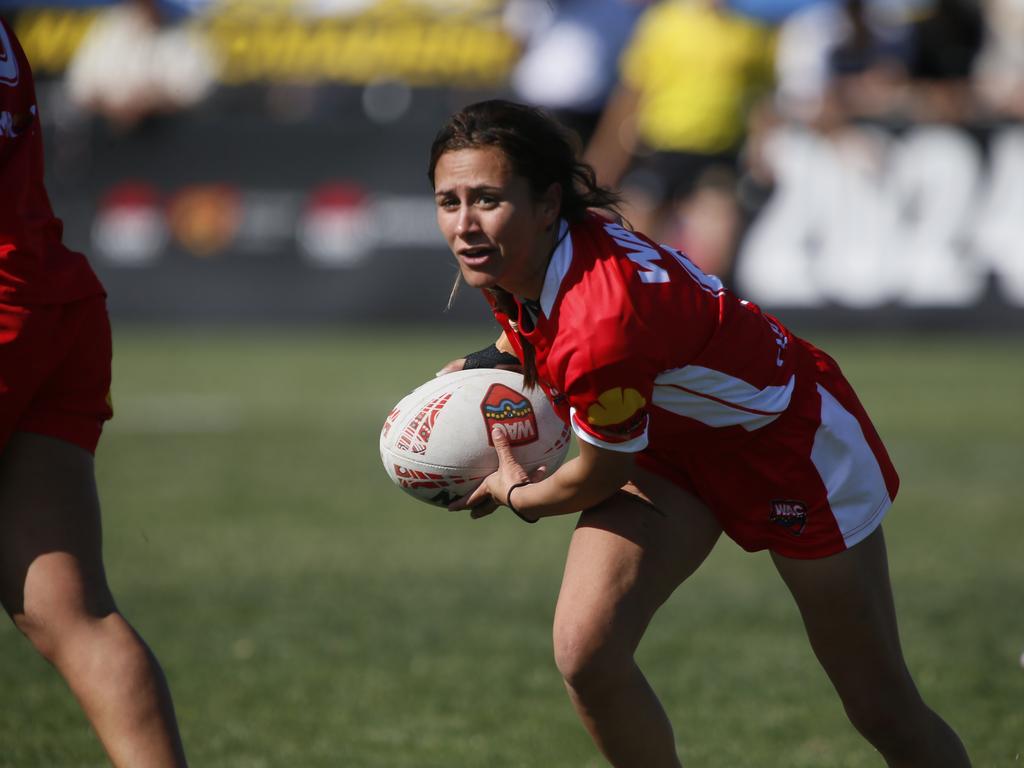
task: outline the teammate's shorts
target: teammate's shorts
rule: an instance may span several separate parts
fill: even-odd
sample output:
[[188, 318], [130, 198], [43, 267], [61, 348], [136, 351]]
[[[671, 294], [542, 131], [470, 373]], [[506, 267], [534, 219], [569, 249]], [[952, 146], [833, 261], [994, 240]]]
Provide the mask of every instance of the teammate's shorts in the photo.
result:
[[790, 408], [777, 420], [751, 434], [751, 439], [735, 452], [696, 455], [668, 464], [642, 452], [638, 457], [638, 464], [667, 478], [705, 502], [715, 514], [727, 535], [748, 551], [768, 549], [791, 558], [814, 559], [838, 553], [863, 540], [879, 526], [898, 490], [899, 479], [885, 448], [853, 390], [833, 359], [808, 344], [801, 344], [813, 360], [801, 384], [799, 380]]
[[104, 298], [100, 296], [64, 305], [13, 306], [0, 304], [0, 450], [16, 431], [25, 431], [55, 437], [94, 452], [105, 420], [113, 416], [110, 401], [111, 361], [111, 333]]

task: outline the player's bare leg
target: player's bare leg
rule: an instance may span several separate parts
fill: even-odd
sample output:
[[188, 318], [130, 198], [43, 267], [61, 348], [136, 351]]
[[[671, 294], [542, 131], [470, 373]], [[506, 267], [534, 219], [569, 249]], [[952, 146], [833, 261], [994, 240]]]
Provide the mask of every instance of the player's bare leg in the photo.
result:
[[851, 722], [884, 757], [889, 766], [935, 768], [970, 766], [968, 756], [956, 733], [924, 703], [906, 666], [901, 650], [891, 589], [883, 534], [880, 527], [871, 536], [843, 553], [819, 560], [795, 560], [773, 554], [774, 562], [798, 604], [813, 649], [840, 696]]
[[554, 624], [555, 658], [577, 713], [602, 753], [616, 768], [677, 768], [679, 764], [672, 727], [656, 696], [634, 660], [634, 652], [655, 611], [705, 559], [721, 532], [717, 522], [701, 503], [665, 481], [643, 473], [636, 482], [664, 513], [621, 493], [582, 514], [570, 546]]
[[100, 510], [94, 479], [92, 455], [76, 446], [45, 436], [17, 432], [11, 439], [0, 458], [0, 599], [13, 620], [44, 657], [58, 668], [80, 703], [114, 765], [144, 768], [186, 765], [167, 684], [154, 655], [116, 609], [105, 578], [101, 554]]

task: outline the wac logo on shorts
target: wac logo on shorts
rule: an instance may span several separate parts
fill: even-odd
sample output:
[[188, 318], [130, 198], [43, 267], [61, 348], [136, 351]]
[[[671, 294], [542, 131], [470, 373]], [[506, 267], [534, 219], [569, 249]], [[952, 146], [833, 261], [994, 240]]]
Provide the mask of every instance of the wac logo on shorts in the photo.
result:
[[491, 430], [495, 424], [502, 424], [506, 429], [510, 444], [514, 446], [528, 444], [538, 439], [538, 429], [534, 412], [530, 401], [522, 394], [500, 383], [495, 383], [488, 390], [481, 404], [481, 411], [483, 416], [489, 444], [493, 445]]
[[807, 507], [804, 502], [792, 500], [772, 500], [769, 521], [780, 525], [786, 528], [795, 535], [800, 535], [804, 530], [807, 520]]

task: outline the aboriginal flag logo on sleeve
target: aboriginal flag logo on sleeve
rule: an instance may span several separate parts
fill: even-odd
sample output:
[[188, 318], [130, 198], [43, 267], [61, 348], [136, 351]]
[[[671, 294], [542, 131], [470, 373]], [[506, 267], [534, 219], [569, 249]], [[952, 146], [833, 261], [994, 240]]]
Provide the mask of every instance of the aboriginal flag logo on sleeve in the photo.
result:
[[496, 424], [502, 424], [506, 429], [511, 446], [531, 443], [538, 439], [538, 429], [535, 415], [529, 399], [519, 392], [503, 384], [495, 383], [488, 390], [481, 404], [481, 408], [489, 443], [493, 445], [491, 438], [491, 429]]
[[646, 423], [646, 400], [640, 392], [633, 388], [616, 387], [602, 392], [595, 403], [591, 404], [587, 411], [587, 423], [592, 427], [599, 429], [602, 434], [624, 439], [631, 439], [642, 433]]

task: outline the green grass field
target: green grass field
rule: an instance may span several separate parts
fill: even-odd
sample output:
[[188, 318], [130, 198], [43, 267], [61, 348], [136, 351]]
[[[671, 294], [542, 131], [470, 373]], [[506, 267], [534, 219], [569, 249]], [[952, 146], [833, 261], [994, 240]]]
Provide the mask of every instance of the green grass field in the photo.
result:
[[[378, 463], [377, 432], [391, 405], [448, 359], [488, 341], [484, 336], [397, 332], [184, 334], [128, 331], [116, 335], [115, 417], [97, 453], [109, 577], [122, 609], [153, 646], [168, 673], [193, 766], [390, 768], [569, 768], [604, 765], [571, 711], [550, 653], [550, 623], [572, 518], [525, 526], [506, 512], [480, 521], [415, 503], [390, 485]], [[928, 701], [960, 730], [977, 766], [1024, 766], [1024, 493], [1024, 339], [966, 337], [811, 337], [837, 357], [862, 396], [901, 471], [903, 486], [886, 528], [907, 659]], [[765, 554], [747, 555], [723, 538], [703, 568], [662, 609], [640, 650], [640, 659], [673, 718], [682, 757], [691, 766], [816, 768], [882, 765], [876, 754], [854, 734], [806, 643], [794, 606]], [[0, 766], [104, 766], [104, 757], [63, 683], [7, 622], [0, 629]]]

